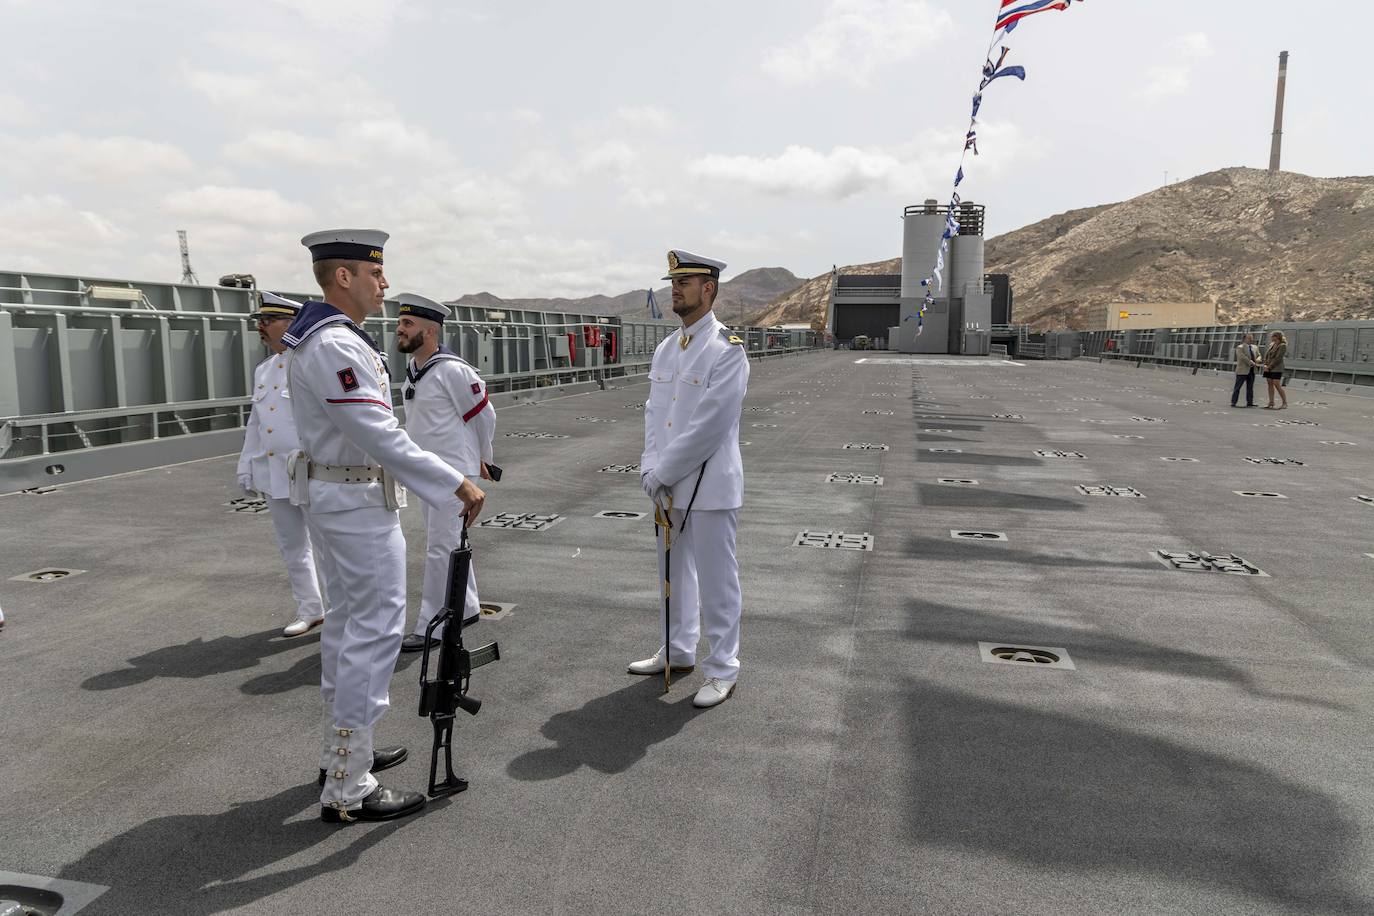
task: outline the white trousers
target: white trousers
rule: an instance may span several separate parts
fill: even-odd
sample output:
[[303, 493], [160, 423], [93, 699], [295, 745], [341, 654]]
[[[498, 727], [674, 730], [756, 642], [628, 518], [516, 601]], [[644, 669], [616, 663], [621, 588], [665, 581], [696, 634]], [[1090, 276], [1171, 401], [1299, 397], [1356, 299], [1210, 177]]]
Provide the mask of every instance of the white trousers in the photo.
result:
[[[436, 509], [421, 501], [422, 515], [426, 524], [427, 544], [420, 610], [413, 632], [422, 636], [430, 621], [442, 611], [446, 597], [450, 552], [460, 545], [462, 526], [462, 502], [456, 496]], [[462, 616], [465, 620], [480, 614], [480, 606], [475, 578], [475, 567], [470, 563], [464, 611]], [[434, 635], [441, 635], [441, 628]]]
[[276, 534], [277, 542], [285, 564], [291, 584], [293, 596], [297, 602], [296, 618], [310, 622], [325, 615], [312, 547], [309, 521], [304, 510], [285, 499], [268, 498], [267, 503]]
[[[671, 541], [670, 658], [673, 664], [694, 664], [697, 646], [703, 626], [708, 640], [709, 653], [703, 664], [704, 675], [732, 681], [738, 677], [742, 600], [736, 556], [737, 510], [692, 510], [685, 531], [682, 526], [683, 512], [675, 509], [670, 514], [673, 525]], [[664, 568], [663, 530], [658, 528], [658, 566], [661, 588]], [[662, 633], [663, 612], [661, 603], [659, 626]]]
[[381, 507], [366, 507], [336, 512], [311, 513], [310, 519], [320, 539], [320, 552], [329, 558], [324, 570], [332, 608], [325, 621], [321, 638], [321, 693], [336, 728], [357, 729], [350, 752], [364, 765], [341, 798], [336, 780], [328, 780], [321, 803], [355, 805], [377, 786], [374, 778], [362, 775], [370, 765], [372, 727], [389, 707], [389, 687], [399, 653], [405, 622], [406, 571], [405, 562], [406, 545], [397, 513]]

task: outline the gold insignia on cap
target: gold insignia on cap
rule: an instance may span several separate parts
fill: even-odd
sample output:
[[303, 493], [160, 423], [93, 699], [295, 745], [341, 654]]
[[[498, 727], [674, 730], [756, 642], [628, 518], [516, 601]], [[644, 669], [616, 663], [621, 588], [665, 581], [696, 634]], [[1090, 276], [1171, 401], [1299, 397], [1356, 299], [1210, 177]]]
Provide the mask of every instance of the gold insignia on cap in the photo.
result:
[[667, 255], [669, 269], [674, 270], [679, 267], [680, 261], [676, 251], [670, 250]]

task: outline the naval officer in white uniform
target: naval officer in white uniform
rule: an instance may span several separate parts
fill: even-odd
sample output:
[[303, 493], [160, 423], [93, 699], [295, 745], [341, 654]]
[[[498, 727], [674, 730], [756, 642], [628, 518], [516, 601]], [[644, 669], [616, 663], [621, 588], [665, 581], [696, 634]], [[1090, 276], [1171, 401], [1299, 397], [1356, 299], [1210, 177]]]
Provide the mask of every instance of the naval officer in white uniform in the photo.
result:
[[[743, 499], [743, 470], [739, 444], [739, 424], [750, 371], [744, 344], [711, 312], [725, 263], [680, 250], [668, 252], [673, 310], [684, 327], [658, 344], [652, 359], [650, 394], [645, 406], [645, 442], [640, 464], [643, 489], [659, 507], [672, 507], [668, 514], [672, 523], [670, 644], [648, 658], [629, 664], [631, 674], [660, 674], [667, 663], [677, 672], [693, 670], [700, 631], [704, 625], [710, 651], [703, 664], [706, 681], [692, 700], [698, 708], [714, 707], [732, 695], [738, 676], [742, 600], [736, 556], [737, 515]], [[663, 543], [660, 529], [659, 572], [663, 578]]]
[[287, 456], [299, 446], [286, 379], [286, 348], [281, 338], [300, 309], [300, 303], [262, 291], [260, 309], [251, 316], [256, 319], [259, 336], [270, 352], [254, 371], [253, 403], [237, 468], [238, 486], [247, 494], [257, 493], [265, 497], [297, 605], [296, 618], [283, 629], [286, 637], [299, 637], [323, 623], [325, 616], [306, 515], [301, 507], [290, 504], [286, 468]]
[[301, 241], [311, 252], [315, 275], [325, 299], [306, 303], [282, 339], [290, 349], [288, 376], [301, 448], [287, 461], [293, 502], [304, 504], [330, 563], [325, 568], [332, 608], [323, 627], [321, 688], [326, 707], [320, 760], [323, 821], [386, 820], [419, 811], [426, 796], [382, 787], [370, 772], [401, 761], [406, 752], [374, 755], [373, 728], [389, 705], [389, 689], [406, 621], [405, 544], [398, 518], [402, 483], [431, 505], [439, 505], [455, 493], [468, 520], [476, 519], [485, 495], [471, 480], [410, 440], [392, 413], [391, 386], [385, 357], [361, 326], [367, 316], [381, 312], [387, 283], [382, 268], [385, 233], [373, 230], [329, 230], [306, 235]]
[[[403, 392], [406, 432], [418, 446], [435, 454], [468, 477], [490, 478], [487, 467], [492, 462], [495, 413], [477, 370], [441, 342], [443, 322], [450, 315], [448, 306], [416, 294], [404, 293], [396, 298], [400, 303], [397, 332], [398, 350], [409, 355]], [[420, 503], [428, 534], [420, 610], [413, 631], [402, 640], [402, 652], [423, 650], [425, 629], [443, 607], [446, 596], [450, 552], [460, 544], [462, 528], [461, 506], [453, 496], [440, 506]], [[463, 618], [465, 628], [480, 619], [480, 607], [474, 569], [470, 562]], [[441, 627], [435, 631], [435, 646], [443, 632]]]

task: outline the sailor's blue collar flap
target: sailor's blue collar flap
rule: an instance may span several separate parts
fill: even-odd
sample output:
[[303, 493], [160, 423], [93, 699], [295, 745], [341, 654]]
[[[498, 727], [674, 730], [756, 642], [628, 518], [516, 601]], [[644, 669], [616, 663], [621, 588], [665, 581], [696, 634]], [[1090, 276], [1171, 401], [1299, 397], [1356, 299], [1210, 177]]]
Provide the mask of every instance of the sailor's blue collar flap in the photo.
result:
[[342, 322], [351, 330], [360, 336], [375, 352], [381, 352], [376, 342], [371, 336], [335, 307], [325, 302], [312, 300], [305, 303], [282, 338], [283, 343], [288, 347], [294, 349], [319, 330], [332, 324]]

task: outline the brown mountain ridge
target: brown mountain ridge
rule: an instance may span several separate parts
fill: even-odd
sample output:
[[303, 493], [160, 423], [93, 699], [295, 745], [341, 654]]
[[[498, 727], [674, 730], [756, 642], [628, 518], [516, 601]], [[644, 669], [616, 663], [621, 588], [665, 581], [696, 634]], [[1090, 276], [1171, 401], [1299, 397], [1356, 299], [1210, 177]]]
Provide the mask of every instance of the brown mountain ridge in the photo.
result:
[[[1163, 187], [1126, 201], [1065, 212], [986, 241], [986, 271], [1009, 274], [1015, 294], [1014, 321], [1042, 329], [1084, 327], [1087, 310], [1115, 302], [1212, 302], [1223, 324], [1264, 321], [1286, 316], [1300, 320], [1374, 317], [1374, 177], [1315, 178], [1291, 172], [1270, 173], [1250, 168], [1227, 168]], [[830, 274], [826, 272], [776, 299], [751, 317], [751, 323], [767, 325], [785, 321], [820, 320], [829, 294]], [[899, 273], [899, 258], [841, 268], [844, 274]]]

